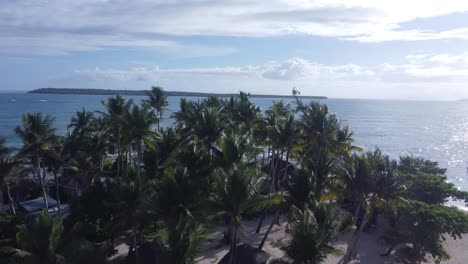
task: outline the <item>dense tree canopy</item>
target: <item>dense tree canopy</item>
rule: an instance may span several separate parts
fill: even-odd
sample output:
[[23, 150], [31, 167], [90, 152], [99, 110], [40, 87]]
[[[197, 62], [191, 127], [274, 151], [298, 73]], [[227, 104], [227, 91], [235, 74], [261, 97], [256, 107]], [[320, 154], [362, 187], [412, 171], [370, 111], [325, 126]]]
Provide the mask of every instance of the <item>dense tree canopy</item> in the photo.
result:
[[[8, 148], [6, 140], [0, 137], [0, 190], [6, 192], [10, 206], [7, 214], [0, 215], [0, 261], [9, 259], [26, 263], [37, 260], [41, 263], [104, 263], [105, 259], [115, 254], [116, 241], [125, 241], [130, 247], [124, 263], [194, 263], [203, 243], [229, 243], [228, 263], [238, 263], [237, 252], [240, 231], [244, 221], [259, 217], [257, 233], [269, 215], [272, 221], [262, 235], [262, 241], [254, 247], [262, 248], [274, 224], [286, 221], [290, 232], [279, 247], [284, 251], [284, 258], [273, 260], [277, 263], [322, 263], [333, 250], [333, 244], [344, 224], [350, 222], [354, 230], [343, 260], [347, 264], [358, 258], [360, 238], [366, 228], [372, 227], [376, 217], [384, 220], [386, 229], [383, 238], [389, 249], [388, 254], [399, 244], [411, 245], [406, 260], [412, 263], [431, 260], [440, 261], [449, 258], [441, 243], [447, 235], [457, 238], [468, 232], [468, 216], [447, 204], [454, 200], [468, 201], [468, 195], [447, 181], [444, 170], [437, 163], [408, 155], [396, 161], [378, 149], [365, 152], [355, 145], [352, 131], [321, 103], [297, 100], [291, 104], [281, 101], [274, 102], [270, 108], [263, 111], [250, 100], [249, 94], [243, 93], [225, 98], [213, 97], [193, 101], [183, 98], [178, 111], [173, 113], [169, 122], [160, 123], [168, 106], [166, 94], [162, 88], [154, 87], [141, 104], [117, 95], [103, 102], [104, 112], [92, 112], [82, 109], [72, 117], [66, 135], [57, 135], [52, 117], [38, 113], [25, 114], [15, 132], [24, 144], [18, 149]], [[17, 204], [27, 196], [33, 197], [42, 196], [45, 210], [37, 216], [25, 214]], [[48, 210], [48, 196], [72, 206], [69, 214]], [[209, 237], [209, 229], [215, 226], [225, 227], [222, 237]], [[172, 121], [174, 125], [163, 125]]]

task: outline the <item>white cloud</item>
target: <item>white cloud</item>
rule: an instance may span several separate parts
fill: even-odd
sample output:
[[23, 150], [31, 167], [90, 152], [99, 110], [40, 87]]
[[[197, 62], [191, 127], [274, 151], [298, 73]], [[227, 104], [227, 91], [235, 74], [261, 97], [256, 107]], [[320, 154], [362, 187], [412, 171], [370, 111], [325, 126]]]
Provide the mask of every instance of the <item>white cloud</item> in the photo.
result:
[[248, 65], [241, 67], [216, 67], [194, 68], [173, 68], [163, 69], [159, 67], [136, 67], [128, 69], [103, 69], [99, 68], [78, 70], [74, 72], [74, 77], [80, 80], [86, 80], [92, 82], [133, 82], [152, 83], [164, 80], [169, 84], [183, 80], [189, 82], [194, 79], [207, 79], [214, 85], [229, 80], [233, 83], [240, 83], [244, 85], [257, 84], [290, 85], [297, 83], [313, 85], [322, 84], [326, 87], [339, 86], [352, 83], [356, 86], [374, 83], [378, 86], [387, 85], [403, 85], [408, 84], [431, 85], [435, 84], [448, 85], [459, 83], [466, 83], [468, 79], [468, 53], [451, 55], [447, 54], [418, 54], [406, 56], [404, 64], [383, 64], [365, 67], [353, 64], [327, 65], [299, 58], [293, 58], [282, 61], [272, 61], [257, 65]]
[[[0, 50], [4, 53], [62, 54], [66, 52], [96, 50], [112, 47], [135, 47], [176, 49], [182, 44], [167, 40], [168, 36], [241, 36], [246, 37], [275, 36], [293, 34], [304, 34], [339, 38], [357, 41], [374, 42], [397, 40], [419, 40], [457, 38], [467, 39], [468, 27], [460, 27], [442, 31], [406, 29], [401, 24], [409, 21], [453, 14], [468, 11], [468, 1], [452, 0], [400, 0], [386, 1], [364, 0], [271, 0], [267, 1], [171, 0], [141, 0], [137, 1], [117, 0], [45, 1], [38, 0], [0, 1]], [[193, 54], [207, 55], [221, 55], [234, 52], [230, 47], [199, 47]]]
[[450, 30], [443, 31], [419, 30], [384, 30], [371, 33], [367, 33], [356, 36], [346, 37], [341, 39], [363, 42], [373, 42], [396, 41], [400, 40], [407, 41], [434, 40], [451, 39], [459, 39], [468, 40], [468, 27], [463, 27]]
[[369, 78], [375, 75], [374, 71], [353, 64], [337, 65], [325, 65], [298, 58], [294, 58], [282, 61], [271, 61], [261, 65], [249, 65], [241, 67], [222, 67], [200, 68], [184, 68], [162, 69], [159, 67], [136, 67], [125, 70], [119, 69], [103, 69], [99, 68], [79, 70], [75, 71], [75, 76], [93, 80], [106, 81], [104, 80], [123, 81], [154, 81], [164, 76], [184, 75], [185, 76], [201, 75], [206, 76], [242, 76], [255, 79], [286, 81], [299, 80], [354, 80], [359, 78], [361, 80]]

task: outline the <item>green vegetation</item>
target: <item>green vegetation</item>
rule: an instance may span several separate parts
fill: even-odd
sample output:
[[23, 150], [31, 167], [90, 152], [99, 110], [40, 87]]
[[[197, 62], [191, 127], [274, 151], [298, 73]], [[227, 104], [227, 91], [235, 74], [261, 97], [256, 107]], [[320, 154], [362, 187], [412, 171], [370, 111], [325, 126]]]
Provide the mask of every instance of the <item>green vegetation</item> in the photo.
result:
[[[106, 258], [113, 257], [112, 263], [194, 263], [204, 243], [229, 243], [229, 253], [223, 263], [240, 263], [239, 235], [246, 220], [257, 220], [259, 237], [257, 252], [263, 248], [274, 225], [282, 221], [287, 222], [289, 233], [278, 245], [284, 253], [284, 258], [274, 259], [273, 263], [322, 263], [334, 250], [333, 244], [347, 224], [353, 227], [352, 237], [343, 258], [344, 263], [352, 263], [358, 256], [360, 240], [364, 231], [373, 227], [377, 218], [384, 222], [385, 230], [382, 238], [388, 246], [387, 256], [398, 245], [409, 244], [408, 254], [404, 257], [410, 264], [433, 260], [439, 262], [450, 257], [441, 245], [446, 236], [457, 238], [468, 232], [468, 216], [446, 203], [451, 200], [468, 200], [468, 193], [457, 190], [453, 184], [447, 182], [444, 169], [439, 168], [437, 163], [409, 156], [394, 160], [377, 149], [365, 152], [354, 144], [352, 132], [324, 105], [316, 102], [304, 103], [298, 96], [293, 106], [278, 100], [263, 114], [246, 93], [224, 97], [209, 97], [196, 101], [181, 99], [179, 110], [173, 114], [174, 126], [160, 128], [160, 121], [168, 105], [167, 94], [160, 87], [154, 87], [140, 105], [119, 95], [102, 102], [105, 108], [103, 112], [78, 111], [71, 119], [66, 136], [56, 135], [52, 117], [38, 113], [27, 113], [15, 131], [24, 144], [17, 150], [7, 147], [5, 140], [0, 137], [0, 183], [11, 205], [8, 214], [0, 214], [0, 261], [16, 263], [106, 263]], [[15, 197], [42, 198], [45, 210], [37, 215], [26, 214]], [[116, 245], [123, 243], [129, 246], [129, 254], [116, 255]], [[223, 237], [209, 236], [213, 227], [225, 228]], [[58, 201], [56, 214], [48, 200], [49, 195]], [[69, 214], [60, 210], [65, 203], [70, 204]], [[261, 228], [269, 215], [271, 220], [265, 230]]]

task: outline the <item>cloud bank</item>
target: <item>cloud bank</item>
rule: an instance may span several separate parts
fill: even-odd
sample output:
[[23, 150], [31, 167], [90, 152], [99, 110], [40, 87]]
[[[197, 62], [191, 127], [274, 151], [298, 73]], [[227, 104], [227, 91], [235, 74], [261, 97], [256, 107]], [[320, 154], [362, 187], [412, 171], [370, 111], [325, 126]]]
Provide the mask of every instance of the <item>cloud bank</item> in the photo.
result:
[[291, 81], [303, 80], [334, 81], [376, 81], [396, 83], [417, 82], [421, 83], [434, 82], [447, 83], [461, 81], [468, 81], [468, 53], [454, 55], [444, 54], [415, 54], [406, 56], [404, 64], [392, 64], [386, 63], [374, 66], [367, 67], [354, 64], [330, 65], [322, 64], [297, 57], [281, 61], [272, 61], [259, 65], [248, 65], [240, 67], [179, 68], [163, 69], [159, 67], [138, 67], [127, 69], [100, 69], [102, 68], [76, 70], [73, 75], [91, 80], [138, 81], [155, 81], [163, 77], [186, 76], [203, 76], [218, 77], [227, 76], [246, 77], [260, 80]]
[[[0, 52], [5, 53], [25, 53], [56, 55], [79, 51], [92, 51], [115, 47], [146, 48], [158, 49], [164, 51], [182, 51], [186, 44], [178, 41], [174, 41], [172, 37], [189, 36], [269, 37], [298, 34], [337, 38], [351, 41], [370, 42], [378, 42], [400, 40], [411, 41], [441, 39], [468, 39], [468, 24], [438, 31], [427, 28], [409, 28], [404, 24], [411, 21], [468, 12], [468, 1], [450, 0], [375, 1], [365, 0], [278, 0], [260, 1], [170, 0], [137, 0], [133, 1], [115, 0], [48, 1], [38, 0], [0, 1]], [[198, 46], [197, 56], [230, 54], [235, 51], [230, 47]]]

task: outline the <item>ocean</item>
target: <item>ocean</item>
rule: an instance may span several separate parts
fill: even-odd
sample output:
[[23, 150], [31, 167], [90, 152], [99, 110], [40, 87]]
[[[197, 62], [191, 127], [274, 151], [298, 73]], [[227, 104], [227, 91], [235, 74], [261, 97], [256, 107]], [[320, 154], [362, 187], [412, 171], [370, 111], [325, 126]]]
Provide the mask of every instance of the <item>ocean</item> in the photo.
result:
[[[335, 113], [340, 120], [348, 125], [354, 133], [355, 144], [367, 150], [378, 147], [385, 153], [395, 158], [401, 155], [413, 155], [439, 162], [440, 166], [446, 168], [449, 181], [455, 184], [459, 189], [468, 191], [468, 101], [409, 101], [377, 100], [327, 99], [320, 102], [327, 104], [331, 112]], [[27, 112], [41, 112], [49, 114], [56, 118], [54, 124], [60, 133], [64, 134], [72, 116], [76, 111], [85, 108], [90, 111], [103, 110], [101, 100], [107, 100], [108, 96], [86, 95], [60, 95], [13, 93], [0, 93], [0, 136], [6, 137], [9, 145], [20, 147], [21, 143], [12, 131], [20, 122], [21, 115]], [[173, 121], [169, 118], [171, 113], [178, 110], [180, 97], [168, 97], [169, 105], [162, 125], [170, 125]], [[263, 110], [268, 109], [274, 100], [280, 100], [272, 98], [251, 98]], [[126, 96], [138, 102], [145, 97], [139, 96]], [[283, 101], [293, 103], [292, 99], [283, 99]], [[188, 99], [199, 100], [195, 96]], [[456, 205], [462, 207], [461, 203]]]

